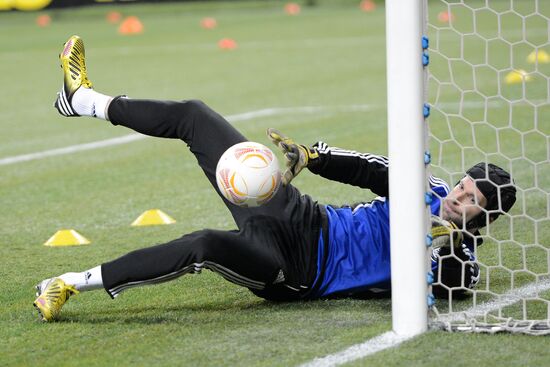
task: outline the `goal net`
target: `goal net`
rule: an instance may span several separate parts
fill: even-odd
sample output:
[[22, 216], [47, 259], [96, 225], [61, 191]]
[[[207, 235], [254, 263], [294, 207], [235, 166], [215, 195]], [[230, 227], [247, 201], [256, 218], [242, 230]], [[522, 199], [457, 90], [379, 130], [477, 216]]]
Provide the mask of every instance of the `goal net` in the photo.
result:
[[[432, 289], [446, 289], [431, 309], [431, 325], [451, 330], [495, 332], [504, 331], [543, 334], [550, 333], [550, 165], [550, 0], [429, 0], [426, 5], [428, 18], [427, 26], [429, 64], [426, 77], [427, 101], [430, 107], [427, 125], [429, 130], [430, 172], [453, 186], [461, 179], [468, 168], [479, 162], [493, 163], [510, 172], [517, 189], [517, 200], [512, 209], [481, 230], [474, 250], [479, 266], [479, 282], [474, 289], [467, 288], [466, 284], [449, 288], [437, 280]], [[470, 268], [454, 254], [449, 254], [462, 263], [464, 272]]]

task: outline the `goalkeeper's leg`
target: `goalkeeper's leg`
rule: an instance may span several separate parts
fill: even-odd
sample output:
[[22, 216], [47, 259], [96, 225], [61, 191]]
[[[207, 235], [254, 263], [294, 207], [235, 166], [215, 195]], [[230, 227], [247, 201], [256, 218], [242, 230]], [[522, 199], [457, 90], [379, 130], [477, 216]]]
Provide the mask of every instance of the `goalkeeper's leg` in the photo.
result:
[[240, 232], [209, 230], [202, 230], [184, 236], [168, 243], [134, 251], [101, 266], [104, 287], [111, 296], [115, 297], [124, 290], [138, 286], [156, 284], [168, 281], [189, 273], [197, 273], [204, 269], [208, 269], [220, 275], [232, 283], [252, 289], [262, 290], [268, 285], [276, 282], [279, 273], [283, 267], [275, 247], [251, 241]]
[[179, 101], [169, 101], [138, 99], [133, 99], [120, 96], [112, 99], [109, 103], [105, 118], [110, 120], [112, 124], [124, 126], [143, 134], [151, 136], [173, 139], [179, 139], [185, 142], [195, 157], [212, 185], [231, 212], [239, 229], [250, 215], [259, 214], [278, 216], [286, 212], [292, 212], [288, 208], [294, 200], [299, 200], [300, 194], [293, 186], [289, 185], [281, 187], [275, 196], [266, 204], [257, 208], [243, 208], [230, 203], [219, 191], [216, 181], [215, 172], [218, 161], [222, 154], [233, 145], [248, 140], [225, 119], [202, 102], [197, 100]]
[[220, 157], [232, 145], [248, 140], [221, 116], [202, 102], [193, 100], [179, 102], [173, 101], [141, 100], [116, 97], [110, 104], [108, 111], [109, 118], [114, 125], [122, 125], [141, 133], [152, 136], [176, 139], [180, 139], [186, 143], [193, 154], [212, 185], [231, 212], [240, 229], [247, 218], [254, 214], [260, 214], [280, 217], [282, 213], [290, 212], [287, 207], [300, 198], [300, 193], [290, 185], [281, 188], [273, 198], [266, 204], [256, 208], [242, 208], [227, 201], [219, 191], [216, 181], [215, 170]]
[[212, 185], [226, 204], [240, 229], [249, 216], [255, 213], [271, 216], [278, 216], [295, 211], [288, 207], [297, 204], [300, 197], [299, 192], [290, 185], [281, 188], [270, 202], [258, 208], [242, 208], [229, 203], [218, 190], [215, 177], [215, 171], [218, 160], [228, 147], [247, 140], [247, 139], [222, 117], [203, 103], [195, 100], [181, 102], [131, 99], [121, 96], [113, 98], [97, 92], [93, 89], [87, 75], [83, 41], [77, 36], [72, 36], [65, 45], [60, 57], [65, 82], [54, 105], [60, 113], [66, 116], [91, 116], [111, 121], [115, 125], [121, 125], [150, 136], [176, 139], [180, 139], [187, 143]]
[[184, 236], [178, 239], [165, 244], [134, 251], [115, 260], [102, 265], [103, 283], [106, 290], [113, 298], [121, 292], [132, 287], [159, 283], [168, 281], [189, 273], [196, 273], [205, 268], [217, 273], [232, 283], [252, 289], [264, 289], [266, 285], [275, 281], [281, 268], [276, 256], [272, 253], [271, 248], [252, 242], [237, 232], [231, 232], [211, 230], [202, 230]]
[[202, 230], [184, 236], [168, 243], [134, 251], [110, 262], [81, 273], [66, 273], [57, 277], [44, 280], [37, 285], [37, 299], [33, 302], [43, 321], [52, 321], [56, 319], [70, 296], [86, 291], [104, 288], [113, 298], [125, 290], [133, 287], [156, 284], [169, 281], [189, 273], [197, 273], [204, 269], [208, 269], [220, 275], [231, 282], [257, 292], [261, 292], [284, 281], [285, 266], [275, 244], [267, 237], [267, 245], [262, 241], [253, 241], [243, 232], [230, 232], [210, 230]]

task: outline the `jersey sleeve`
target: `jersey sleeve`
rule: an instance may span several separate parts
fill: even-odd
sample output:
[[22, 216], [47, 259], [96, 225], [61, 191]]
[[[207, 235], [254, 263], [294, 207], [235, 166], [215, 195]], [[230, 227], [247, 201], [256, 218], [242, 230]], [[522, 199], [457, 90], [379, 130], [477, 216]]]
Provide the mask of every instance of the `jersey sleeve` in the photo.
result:
[[319, 153], [319, 157], [307, 167], [312, 173], [317, 174], [327, 179], [368, 189], [379, 196], [388, 197], [388, 159], [384, 156], [357, 152], [329, 146], [323, 142], [319, 142], [313, 145]]
[[439, 178], [432, 175], [430, 175], [428, 180], [430, 187], [437, 195], [441, 197], [445, 197], [449, 194], [450, 190], [450, 188], [448, 184], [443, 180]]

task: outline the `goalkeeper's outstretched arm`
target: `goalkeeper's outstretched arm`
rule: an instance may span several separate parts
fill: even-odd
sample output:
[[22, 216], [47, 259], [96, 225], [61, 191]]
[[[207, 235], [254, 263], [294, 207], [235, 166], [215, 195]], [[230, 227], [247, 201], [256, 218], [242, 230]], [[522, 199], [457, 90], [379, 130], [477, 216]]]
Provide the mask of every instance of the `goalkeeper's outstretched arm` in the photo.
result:
[[366, 153], [361, 153], [330, 146], [323, 142], [318, 142], [312, 146], [319, 153], [319, 157], [308, 165], [308, 169], [312, 172], [328, 179], [368, 189], [379, 196], [388, 197], [388, 159], [384, 156]]
[[319, 142], [310, 147], [296, 142], [276, 129], [268, 128], [267, 135], [271, 141], [280, 149], [284, 156], [286, 168], [283, 174], [283, 184], [288, 184], [306, 167], [312, 172], [328, 179], [368, 189], [380, 196], [388, 197], [388, 159], [384, 156], [357, 152], [329, 146], [325, 143]]

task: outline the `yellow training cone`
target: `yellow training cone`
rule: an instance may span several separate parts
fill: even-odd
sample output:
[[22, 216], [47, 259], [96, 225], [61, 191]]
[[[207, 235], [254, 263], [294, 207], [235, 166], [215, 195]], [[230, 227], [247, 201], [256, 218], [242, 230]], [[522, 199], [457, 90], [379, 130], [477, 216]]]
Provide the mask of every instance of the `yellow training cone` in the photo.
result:
[[74, 230], [70, 229], [68, 230], [59, 230], [43, 245], [48, 246], [68, 246], [83, 245], [90, 244], [90, 241]]
[[532, 77], [525, 72], [527, 71], [519, 69], [521, 70], [516, 70], [512, 71], [506, 75], [505, 80], [506, 84], [515, 84], [520, 83], [524, 81], [528, 81], [532, 80]]
[[550, 55], [546, 52], [543, 50], [537, 50], [539, 51], [534, 51], [529, 54], [528, 59], [527, 57], [528, 62], [533, 64], [537, 62], [540, 63], [550, 63]]
[[162, 211], [158, 209], [152, 209], [146, 211], [139, 216], [131, 225], [134, 226], [162, 225], [171, 224], [175, 223], [176, 221], [168, 215]]

